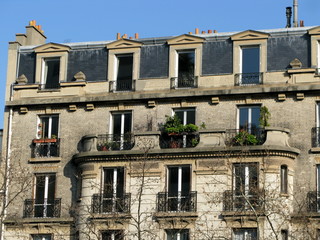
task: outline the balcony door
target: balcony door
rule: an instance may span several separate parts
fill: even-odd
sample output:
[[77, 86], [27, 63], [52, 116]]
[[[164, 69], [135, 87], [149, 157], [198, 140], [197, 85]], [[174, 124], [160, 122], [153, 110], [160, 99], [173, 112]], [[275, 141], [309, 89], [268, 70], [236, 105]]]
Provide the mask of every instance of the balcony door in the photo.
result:
[[260, 121], [259, 123], [260, 113], [260, 106], [242, 106], [238, 108], [238, 117], [239, 115], [238, 122], [238, 129], [240, 130], [244, 130], [252, 134], [257, 134], [257, 130], [259, 129]]
[[260, 82], [260, 47], [258, 46], [252, 46], [248, 47], [242, 47], [241, 50], [241, 84], [246, 85], [255, 84], [259, 84]]
[[131, 138], [132, 120], [132, 113], [130, 112], [122, 112], [120, 113], [113, 113], [112, 115], [111, 128], [111, 132], [112, 136], [109, 137], [112, 139], [109, 139], [113, 142], [112, 149], [115, 150], [124, 150], [128, 149], [131, 142]]
[[124, 186], [124, 168], [105, 168], [103, 172], [104, 173], [103, 192], [103, 198], [102, 202], [103, 212], [121, 212], [125, 209], [123, 209]]
[[34, 213], [34, 217], [54, 217], [54, 206], [55, 194], [56, 182], [56, 178], [55, 174], [43, 174], [39, 175], [35, 175], [35, 192]]
[[177, 52], [178, 58], [178, 77], [176, 85], [179, 88], [187, 88], [194, 87], [195, 78], [194, 74], [195, 70], [195, 50], [186, 50], [184, 51], [179, 51]]
[[189, 240], [189, 229], [176, 229], [172, 230], [166, 230], [167, 238], [167, 240]]
[[116, 55], [117, 63], [117, 68], [116, 91], [131, 91], [132, 89], [133, 75], [133, 54], [122, 54], [120, 55]]
[[190, 165], [187, 165], [183, 166], [169, 166], [168, 169], [168, 183], [167, 181], [168, 189], [168, 210], [171, 211], [189, 211], [190, 205], [190, 201], [191, 179], [191, 167]]
[[254, 210], [251, 208], [257, 206], [258, 202], [258, 182], [259, 184], [258, 177], [258, 163], [234, 163], [233, 166], [233, 206], [235, 210]]
[[233, 239], [236, 240], [257, 240], [258, 238], [257, 229], [255, 228], [241, 228], [239, 229], [234, 229], [233, 232]]

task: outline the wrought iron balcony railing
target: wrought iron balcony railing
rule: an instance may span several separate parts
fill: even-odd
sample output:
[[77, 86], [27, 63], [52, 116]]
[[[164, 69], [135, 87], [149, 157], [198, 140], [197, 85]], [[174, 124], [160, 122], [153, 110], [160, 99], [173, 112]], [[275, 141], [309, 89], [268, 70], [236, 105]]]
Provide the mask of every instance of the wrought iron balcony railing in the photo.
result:
[[261, 145], [265, 142], [266, 138], [265, 130], [262, 128], [251, 128], [247, 129], [227, 129], [226, 132], [225, 137], [225, 141], [226, 145], [230, 146], [234, 146], [255, 145]]
[[320, 192], [316, 191], [311, 191], [307, 193], [307, 203], [308, 211], [311, 212], [320, 212]]
[[312, 147], [320, 147], [320, 127], [315, 127], [313, 128], [312, 129]]
[[60, 139], [34, 139], [31, 146], [32, 150], [31, 153], [31, 157], [34, 158], [42, 158], [59, 157], [60, 147]]
[[173, 77], [170, 79], [171, 83], [171, 89], [184, 88], [197, 88], [198, 86], [198, 77], [196, 76], [191, 76], [187, 77]]
[[235, 74], [235, 84], [236, 86], [251, 85], [256, 85], [263, 84], [263, 74], [262, 72], [259, 72], [255, 73], [241, 73]]
[[45, 218], [60, 217], [61, 211], [61, 198], [57, 198], [59, 199], [51, 199], [53, 200], [47, 199], [39, 199], [41, 200], [33, 199], [26, 199], [24, 203], [24, 218]]
[[115, 196], [114, 197], [112, 193], [108, 194], [94, 194], [92, 197], [92, 213], [100, 213], [98, 214], [107, 213], [130, 213], [131, 198], [131, 194], [130, 193], [126, 193], [121, 196], [122, 197]]
[[130, 91], [135, 91], [135, 85], [136, 81], [131, 79], [127, 79], [129, 80], [115, 80], [109, 81], [109, 91], [112, 92], [120, 92], [125, 91], [123, 92]]
[[134, 135], [131, 133], [128, 133], [124, 134], [120, 134], [122, 135], [114, 134], [110, 134], [98, 135], [97, 142], [97, 147], [98, 151], [105, 151], [126, 150], [130, 150], [133, 148], [134, 144]]
[[195, 147], [199, 142], [199, 134], [197, 133], [183, 133], [179, 134], [162, 134], [160, 138], [160, 147], [163, 148], [188, 148]]
[[196, 212], [197, 208], [197, 193], [196, 191], [192, 191], [188, 193], [185, 193], [179, 192], [175, 194], [171, 194], [168, 192], [159, 192], [157, 196], [157, 211], [160, 212]]
[[247, 211], [262, 211], [264, 208], [264, 192], [260, 190], [257, 190], [250, 194], [248, 193], [239, 194], [234, 192], [234, 191], [229, 190], [224, 192], [223, 197], [223, 207], [224, 211], [246, 212]]

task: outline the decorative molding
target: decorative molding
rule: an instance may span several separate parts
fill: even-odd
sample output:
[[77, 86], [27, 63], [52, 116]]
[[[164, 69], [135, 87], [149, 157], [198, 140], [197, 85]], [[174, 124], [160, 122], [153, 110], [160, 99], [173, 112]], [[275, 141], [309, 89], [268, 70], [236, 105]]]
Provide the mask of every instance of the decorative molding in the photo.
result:
[[320, 26], [316, 26], [318, 27], [313, 28], [309, 30], [308, 29], [308, 34], [311, 35], [320, 35]]
[[23, 74], [21, 75], [16, 79], [16, 83], [19, 84], [24, 84], [28, 83], [28, 81], [27, 77]]
[[177, 37], [175, 37], [167, 41], [168, 45], [172, 45], [187, 44], [202, 43], [206, 40], [204, 38], [190, 35], [186, 34], [185, 34]]
[[34, 47], [34, 51], [37, 53], [41, 53], [56, 52], [68, 52], [70, 49], [70, 47], [65, 45], [54, 43], [49, 43], [42, 45], [35, 48]]
[[257, 31], [249, 30], [245, 31], [244, 31], [231, 36], [231, 39], [232, 41], [247, 40], [266, 39], [270, 36], [269, 34]]
[[140, 48], [143, 44], [140, 42], [132, 40], [126, 39], [122, 39], [115, 41], [108, 44], [106, 46], [107, 49], [114, 49], [131, 48]]

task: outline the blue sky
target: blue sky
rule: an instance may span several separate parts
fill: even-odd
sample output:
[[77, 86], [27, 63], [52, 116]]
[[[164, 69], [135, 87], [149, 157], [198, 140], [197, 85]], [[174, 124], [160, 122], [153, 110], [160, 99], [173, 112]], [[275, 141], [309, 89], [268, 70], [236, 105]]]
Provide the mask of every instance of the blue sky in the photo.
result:
[[[15, 41], [15, 33], [25, 33], [25, 26], [32, 20], [36, 20], [37, 24], [41, 25], [47, 38], [47, 42], [55, 42], [59, 43], [72, 42], [115, 40], [117, 32], [131, 36], [138, 32], [141, 38], [178, 35], [194, 31], [195, 27], [206, 31], [210, 29], [220, 32], [226, 32], [241, 31], [250, 29], [257, 30], [282, 28], [286, 26], [285, 7], [293, 5], [293, 0], [244, 0], [240, 1], [230, 0], [163, 0], [159, 1], [145, 0], [124, 0], [120, 1], [96, 0], [57, 0], [53, 1], [47, 0], [0, 0], [0, 25], [1, 29], [0, 38], [0, 128], [3, 124], [4, 92], [6, 77], [8, 41]], [[304, 20], [306, 26], [320, 26], [320, 0], [299, 0], [299, 11], [298, 16], [299, 20]]]

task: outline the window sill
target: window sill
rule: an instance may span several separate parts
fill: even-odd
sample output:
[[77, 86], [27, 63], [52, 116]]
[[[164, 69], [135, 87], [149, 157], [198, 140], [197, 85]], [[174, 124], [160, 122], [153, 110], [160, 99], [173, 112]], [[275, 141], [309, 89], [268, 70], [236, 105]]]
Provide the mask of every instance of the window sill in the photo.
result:
[[85, 81], [73, 81], [71, 82], [60, 82], [60, 86], [63, 87], [67, 87], [80, 86], [84, 86], [88, 83]]
[[280, 193], [280, 197], [283, 197], [288, 198], [289, 196], [289, 194], [287, 193]]
[[30, 158], [29, 163], [46, 163], [50, 162], [52, 163], [59, 162], [61, 161], [61, 157], [40, 157], [42, 158], [38, 157], [40, 158]]
[[28, 89], [38, 89], [39, 87], [39, 85], [37, 84], [17, 84], [19, 85], [14, 85], [13, 89], [15, 90]]
[[317, 71], [313, 68], [306, 68], [304, 69], [288, 69], [287, 72], [288, 74], [292, 74], [307, 73], [314, 73]]
[[314, 147], [310, 149], [310, 152], [313, 153], [320, 153], [320, 147]]

